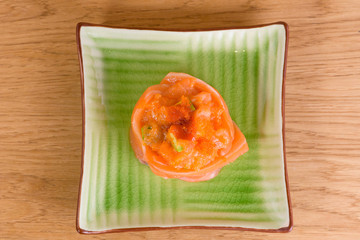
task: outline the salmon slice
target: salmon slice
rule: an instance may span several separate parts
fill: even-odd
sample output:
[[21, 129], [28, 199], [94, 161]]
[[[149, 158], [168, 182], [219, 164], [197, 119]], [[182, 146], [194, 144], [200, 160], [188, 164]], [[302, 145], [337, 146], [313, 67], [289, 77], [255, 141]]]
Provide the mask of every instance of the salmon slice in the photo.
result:
[[139, 161], [149, 166], [153, 173], [164, 178], [177, 178], [185, 181], [194, 182], [210, 180], [215, 177], [224, 166], [234, 161], [241, 155], [247, 152], [249, 148], [244, 135], [232, 120], [225, 102], [221, 96], [213, 87], [201, 80], [187, 74], [170, 72], [159, 84], [149, 87], [142, 95], [135, 106], [131, 118], [130, 141], [135, 154]]

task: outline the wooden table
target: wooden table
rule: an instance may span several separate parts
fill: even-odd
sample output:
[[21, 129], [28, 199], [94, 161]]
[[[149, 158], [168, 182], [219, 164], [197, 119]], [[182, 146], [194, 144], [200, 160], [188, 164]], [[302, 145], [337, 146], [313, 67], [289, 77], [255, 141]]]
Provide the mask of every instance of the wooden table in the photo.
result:
[[[329, 1], [249, 1], [210, 1], [182, 0], [173, 2], [161, 0], [153, 1], [137, 0], [125, 2], [107, 0], [86, 1], [24, 0], [6, 0], [0, 2], [0, 188], [0, 239], [222, 239], [360, 239], [360, 5], [358, 1], [333, 0]], [[82, 21], [127, 27], [185, 28], [190, 29], [250, 25], [274, 22], [279, 20], [286, 21], [290, 27], [290, 44], [288, 60], [286, 88], [286, 147], [295, 225], [293, 231], [287, 234], [273, 234], [217, 230], [171, 230], [124, 233], [88, 236], [78, 234], [75, 229], [75, 219], [81, 155], [81, 118], [80, 79], [75, 38], [75, 23]]]

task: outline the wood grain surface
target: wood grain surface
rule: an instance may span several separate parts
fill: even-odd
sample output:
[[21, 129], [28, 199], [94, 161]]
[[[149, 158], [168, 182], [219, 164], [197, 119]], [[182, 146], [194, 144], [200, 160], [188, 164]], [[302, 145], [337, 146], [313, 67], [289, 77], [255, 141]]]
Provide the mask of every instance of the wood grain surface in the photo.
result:
[[[300, 1], [236, 1], [208, 0], [150, 1], [140, 0], [126, 1], [104, 0], [89, 1], [21, 0], [2, 0], [0, 4], [0, 205], [0, 239], [195, 239], [356, 239], [360, 239], [360, 34], [360, 4], [358, 0]], [[294, 230], [287, 234], [261, 233], [218, 230], [172, 230], [133, 232], [88, 236], [78, 234], [75, 229], [75, 220], [81, 156], [81, 116], [80, 77], [75, 39], [75, 26], [80, 21], [128, 27], [143, 27], [163, 29], [176, 28], [191, 29], [242, 26], [274, 22], [279, 20], [286, 21], [290, 27], [290, 43], [288, 61], [286, 87], [286, 149], [294, 217]]]

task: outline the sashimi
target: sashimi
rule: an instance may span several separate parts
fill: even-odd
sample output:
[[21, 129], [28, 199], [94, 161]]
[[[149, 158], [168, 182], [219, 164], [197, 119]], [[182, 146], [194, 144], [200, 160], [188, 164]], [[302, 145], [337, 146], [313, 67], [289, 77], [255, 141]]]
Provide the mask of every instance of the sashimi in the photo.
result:
[[187, 74], [170, 72], [158, 85], [150, 86], [140, 98], [134, 108], [131, 119], [130, 138], [131, 144], [136, 156], [142, 163], [147, 164], [154, 173], [164, 178], [176, 178], [191, 182], [204, 181], [214, 178], [224, 166], [234, 161], [241, 155], [248, 151], [248, 146], [245, 137], [237, 126], [232, 120], [225, 102], [221, 96], [213, 87], [201, 80]]

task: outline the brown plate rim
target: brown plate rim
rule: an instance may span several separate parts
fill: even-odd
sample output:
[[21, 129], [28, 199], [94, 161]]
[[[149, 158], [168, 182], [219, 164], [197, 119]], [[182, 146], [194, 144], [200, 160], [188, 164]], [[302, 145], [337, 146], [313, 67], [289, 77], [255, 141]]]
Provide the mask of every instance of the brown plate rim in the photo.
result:
[[[253, 231], [260, 232], [284, 233], [292, 231], [293, 226], [293, 215], [291, 201], [290, 197], [289, 180], [287, 169], [286, 153], [285, 148], [285, 83], [287, 62], [289, 39], [289, 28], [288, 23], [281, 21], [264, 24], [241, 27], [234, 27], [203, 29], [188, 30], [173, 28], [175, 29], [145, 28], [125, 28], [117, 26], [112, 26], [100, 24], [95, 24], [84, 22], [79, 22], [76, 27], [76, 38], [80, 70], [82, 113], [82, 142], [81, 165], [80, 183], [79, 184], [77, 207], [76, 220], [76, 230], [81, 234], [96, 234], [120, 232], [141, 231], [159, 230], [178, 229], [202, 229], [225, 230]], [[80, 228], [79, 221], [79, 215], [83, 174], [85, 142], [85, 114], [84, 78], [81, 43], [80, 34], [81, 27], [102, 27], [118, 29], [143, 30], [173, 31], [184, 32], [209, 31], [240, 29], [249, 29], [270, 26], [272, 25], [283, 25], [285, 29], [285, 47], [283, 71], [282, 92], [282, 126], [283, 146], [284, 166], [285, 180], [289, 213], [289, 225], [278, 229], [260, 229], [252, 228], [234, 227], [212, 226], [187, 226], [165, 227], [147, 227], [135, 228], [113, 229], [98, 231], [90, 231]]]

